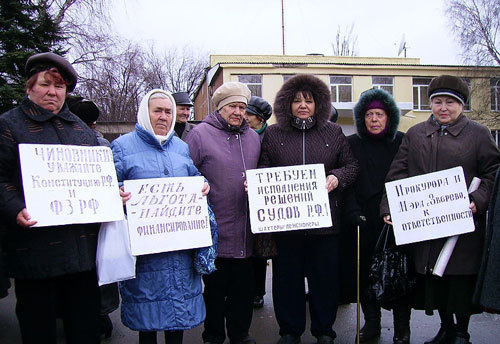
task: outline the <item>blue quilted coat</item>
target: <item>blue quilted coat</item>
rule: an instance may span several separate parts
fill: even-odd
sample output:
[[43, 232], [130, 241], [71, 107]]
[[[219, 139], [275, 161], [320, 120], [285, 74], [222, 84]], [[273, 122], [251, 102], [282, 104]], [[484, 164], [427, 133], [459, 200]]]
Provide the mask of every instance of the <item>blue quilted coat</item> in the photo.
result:
[[[203, 269], [195, 268], [195, 261], [200, 262], [198, 253], [211, 253], [215, 259], [214, 247], [196, 250], [187, 250], [139, 256], [136, 263], [136, 279], [120, 282], [120, 291], [122, 299], [121, 310], [122, 323], [131, 329], [140, 331], [185, 330], [195, 327], [205, 320], [205, 309], [202, 293], [201, 275], [197, 272], [207, 273]], [[188, 146], [182, 141], [171, 133], [166, 141], [162, 144], [149, 132], [139, 125], [136, 125], [136, 131], [117, 138], [111, 145], [114, 157], [118, 181], [126, 180], [166, 177], [196, 176], [200, 174], [194, 165], [189, 155]], [[213, 271], [213, 259], [208, 259], [209, 267], [209, 272]], [[208, 262], [205, 258], [201, 262]]]

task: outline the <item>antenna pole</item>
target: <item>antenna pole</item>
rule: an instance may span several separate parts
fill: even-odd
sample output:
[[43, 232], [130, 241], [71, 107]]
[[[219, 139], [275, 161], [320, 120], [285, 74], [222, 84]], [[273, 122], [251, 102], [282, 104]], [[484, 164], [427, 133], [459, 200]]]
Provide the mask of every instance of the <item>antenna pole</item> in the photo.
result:
[[281, 0], [282, 16], [282, 47], [283, 55], [285, 55], [285, 34], [284, 17], [284, 0]]

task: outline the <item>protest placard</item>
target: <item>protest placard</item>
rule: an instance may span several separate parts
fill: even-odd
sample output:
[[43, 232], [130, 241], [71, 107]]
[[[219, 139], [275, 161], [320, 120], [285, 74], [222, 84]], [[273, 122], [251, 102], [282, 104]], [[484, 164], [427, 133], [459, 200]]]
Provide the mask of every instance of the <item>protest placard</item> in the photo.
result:
[[46, 226], [83, 223], [105, 222], [122, 220], [124, 215], [111, 148], [103, 146], [92, 147], [80, 146], [32, 144], [19, 144], [19, 151], [26, 208], [32, 219], [37, 221], [36, 226]]
[[126, 203], [131, 249], [133, 255], [140, 255], [203, 247], [212, 245], [207, 199], [201, 192], [204, 181], [204, 177], [178, 177], [130, 180], [124, 180], [124, 190], [131, 193], [131, 199]]
[[270, 168], [247, 170], [248, 193], [250, 208], [251, 229], [253, 233], [264, 233], [317, 228], [328, 227], [332, 226], [332, 221], [324, 168], [323, 164], [302, 165]]
[[396, 241], [397, 245], [435, 239], [474, 231], [474, 224], [472, 212], [469, 208], [470, 203], [462, 166], [440, 171], [390, 182], [385, 184]]

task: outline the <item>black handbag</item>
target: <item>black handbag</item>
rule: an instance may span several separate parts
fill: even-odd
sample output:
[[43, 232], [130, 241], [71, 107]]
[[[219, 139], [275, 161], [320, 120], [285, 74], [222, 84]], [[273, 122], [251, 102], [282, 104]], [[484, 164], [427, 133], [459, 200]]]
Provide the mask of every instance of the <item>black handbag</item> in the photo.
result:
[[[391, 232], [392, 226], [385, 224], [377, 241], [373, 258], [369, 272], [368, 284], [370, 297], [377, 301], [381, 305], [385, 308], [390, 309], [395, 302], [402, 298], [410, 295], [416, 283], [413, 267], [406, 253], [396, 246], [393, 234]], [[387, 243], [390, 236], [391, 242]]]

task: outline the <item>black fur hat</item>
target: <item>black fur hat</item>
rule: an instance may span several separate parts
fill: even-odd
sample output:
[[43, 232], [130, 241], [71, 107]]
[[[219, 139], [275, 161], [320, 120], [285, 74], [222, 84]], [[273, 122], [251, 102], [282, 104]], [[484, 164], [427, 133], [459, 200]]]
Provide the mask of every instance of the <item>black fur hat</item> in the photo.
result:
[[298, 74], [287, 80], [282, 86], [276, 96], [273, 108], [277, 123], [282, 129], [290, 129], [291, 127], [290, 123], [293, 118], [291, 107], [293, 101], [298, 91], [299, 92], [305, 91], [311, 93], [315, 102], [315, 110], [314, 117], [318, 126], [322, 128], [329, 119], [332, 111], [331, 104], [331, 99], [329, 87], [321, 80], [313, 75], [305, 74]]
[[391, 141], [395, 138], [400, 121], [400, 110], [393, 98], [388, 92], [382, 89], [372, 88], [362, 93], [357, 103], [354, 107], [353, 112], [354, 121], [356, 126], [358, 136], [362, 137], [368, 135], [368, 131], [365, 124], [365, 115], [368, 105], [373, 101], [379, 101], [383, 103], [388, 117], [387, 132], [385, 137]]

